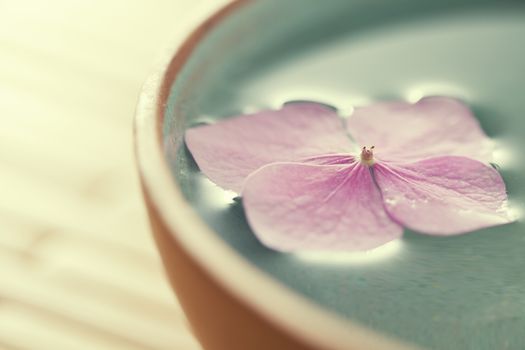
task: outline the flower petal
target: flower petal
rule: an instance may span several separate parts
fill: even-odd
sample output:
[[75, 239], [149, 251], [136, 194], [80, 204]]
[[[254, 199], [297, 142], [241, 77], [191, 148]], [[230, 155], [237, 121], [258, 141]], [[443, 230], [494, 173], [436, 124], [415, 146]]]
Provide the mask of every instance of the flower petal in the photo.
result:
[[185, 140], [189, 149], [202, 172], [218, 185], [226, 189], [230, 189], [239, 193], [243, 182], [248, 175], [262, 166], [276, 161], [300, 161], [304, 158], [325, 154], [351, 151], [352, 144], [347, 135], [342, 121], [333, 110], [319, 104], [311, 103], [294, 103], [285, 105], [282, 109], [264, 111], [249, 115], [245, 115], [224, 120], [216, 124], [197, 127], [186, 131]]
[[426, 97], [414, 104], [403, 102], [386, 102], [356, 109], [347, 122], [347, 129], [361, 146], [369, 146], [374, 145], [376, 157], [390, 161], [397, 160], [411, 162], [437, 156], [455, 155], [473, 158], [487, 163], [491, 161], [492, 144], [481, 128], [479, 123], [467, 106], [455, 99], [444, 97]]
[[478, 161], [462, 157], [447, 156], [433, 158], [409, 164], [399, 165], [376, 163], [373, 168], [376, 181], [382, 193], [386, 210], [392, 218], [401, 224], [411, 229], [424, 233], [435, 235], [450, 235], [463, 233], [487, 227], [504, 224], [514, 221], [509, 213], [505, 185], [499, 173], [493, 168]]
[[276, 163], [265, 166], [247, 178], [243, 192], [243, 201], [248, 221], [260, 241], [269, 247], [282, 251], [343, 250], [354, 251], [370, 249], [381, 245], [401, 236], [402, 228], [391, 220], [385, 212], [380, 194], [374, 183], [368, 167], [355, 162], [351, 164], [326, 166], [291, 163]]

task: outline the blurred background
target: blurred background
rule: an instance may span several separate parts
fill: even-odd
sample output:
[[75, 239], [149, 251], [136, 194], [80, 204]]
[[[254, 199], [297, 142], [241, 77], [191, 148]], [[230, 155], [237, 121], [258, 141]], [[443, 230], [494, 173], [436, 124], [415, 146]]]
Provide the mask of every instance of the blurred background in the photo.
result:
[[175, 34], [184, 35], [189, 29], [181, 24], [189, 14], [205, 17], [204, 0], [49, 0], [12, 0], [0, 2], [0, 349], [182, 349], [186, 350], [199, 349], [165, 280], [149, 230], [135, 171], [132, 144], [132, 122], [135, 105], [140, 88], [157, 57]]

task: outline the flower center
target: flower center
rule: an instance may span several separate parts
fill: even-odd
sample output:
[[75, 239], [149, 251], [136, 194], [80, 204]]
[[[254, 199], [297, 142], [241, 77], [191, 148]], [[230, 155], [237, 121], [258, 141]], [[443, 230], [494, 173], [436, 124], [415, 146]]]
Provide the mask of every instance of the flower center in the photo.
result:
[[373, 146], [372, 146], [369, 148], [366, 147], [366, 146], [362, 148], [362, 149], [360, 157], [362, 163], [368, 166], [372, 166], [374, 163], [374, 156], [373, 151], [375, 147]]

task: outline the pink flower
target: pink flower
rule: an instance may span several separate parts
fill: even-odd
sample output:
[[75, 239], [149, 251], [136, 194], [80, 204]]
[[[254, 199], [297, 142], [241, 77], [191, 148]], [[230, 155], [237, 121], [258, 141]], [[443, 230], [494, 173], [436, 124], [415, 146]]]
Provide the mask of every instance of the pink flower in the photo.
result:
[[282, 251], [313, 250], [345, 250], [350, 251], [371, 249], [402, 236], [403, 226], [430, 235], [454, 235], [514, 221], [508, 212], [505, 185], [499, 173], [488, 164], [491, 154], [491, 143], [468, 108], [457, 100], [444, 97], [428, 97], [414, 104], [403, 102], [386, 102], [358, 108], [345, 122], [330, 108], [314, 103], [293, 103], [275, 111], [265, 111], [224, 120], [212, 125], [201, 126], [187, 130], [185, 141], [202, 172], [218, 185], [241, 194], [248, 222], [260, 241], [269, 247]]

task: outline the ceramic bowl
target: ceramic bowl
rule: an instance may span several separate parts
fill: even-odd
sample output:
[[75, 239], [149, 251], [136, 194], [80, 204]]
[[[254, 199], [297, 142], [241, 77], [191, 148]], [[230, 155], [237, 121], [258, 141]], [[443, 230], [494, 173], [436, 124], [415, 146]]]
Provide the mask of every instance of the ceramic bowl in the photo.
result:
[[[488, 136], [518, 143], [524, 122], [520, 115], [525, 106], [511, 91], [524, 91], [525, 51], [519, 48], [525, 34], [525, 8], [516, 1], [438, 1], [402, 0], [397, 1], [335, 0], [324, 2], [311, 0], [236, 1], [217, 11], [170, 51], [146, 83], [138, 104], [135, 131], [136, 151], [142, 187], [155, 238], [168, 276], [196, 335], [206, 350], [288, 349], [408, 349], [417, 346], [441, 349], [523, 348], [519, 335], [525, 324], [523, 305], [522, 223], [448, 239], [425, 237], [406, 230], [404, 238], [370, 255], [297, 255], [275, 253], [257, 242], [246, 223], [239, 200], [204, 179], [182, 142], [186, 128], [252, 110], [277, 107], [288, 100], [313, 100], [337, 107], [343, 113], [356, 106], [384, 99], [405, 99], [413, 102], [425, 95], [454, 95], [472, 106]], [[512, 201], [521, 200], [523, 163], [508, 165], [503, 159], [500, 168]]]

